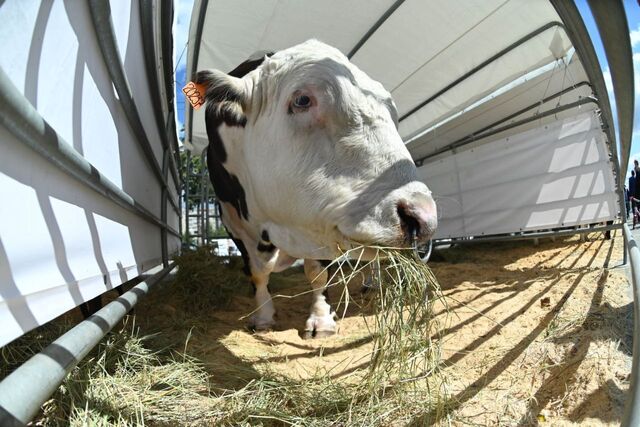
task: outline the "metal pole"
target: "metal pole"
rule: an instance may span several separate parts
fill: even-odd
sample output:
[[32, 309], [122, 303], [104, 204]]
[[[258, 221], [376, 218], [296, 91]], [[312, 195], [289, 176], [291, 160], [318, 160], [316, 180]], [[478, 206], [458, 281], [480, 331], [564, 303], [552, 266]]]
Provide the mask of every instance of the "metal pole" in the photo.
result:
[[200, 175], [200, 194], [199, 207], [198, 214], [199, 212], [200, 241], [200, 245], [204, 245], [206, 236], [205, 217], [205, 206], [206, 200], [205, 193], [206, 185], [205, 152], [200, 157], [200, 168], [201, 166]]
[[601, 226], [590, 228], [584, 228], [556, 231], [548, 231], [532, 232], [510, 235], [470, 236], [474, 238], [465, 238], [439, 239], [433, 241], [433, 245], [436, 246], [459, 244], [477, 244], [489, 242], [498, 242], [520, 240], [526, 240], [546, 237], [550, 238], [568, 236], [579, 234], [586, 234], [609, 231], [622, 228], [622, 224], [613, 224], [611, 225]]
[[190, 195], [191, 169], [192, 165], [191, 158], [191, 152], [187, 150], [186, 153], [186, 160], [185, 175], [183, 180], [184, 190], [185, 216], [185, 222], [184, 243], [188, 245], [189, 244], [190, 228], [190, 205], [189, 201]]
[[[161, 229], [161, 250], [163, 266], [167, 267], [169, 262], [168, 247], [168, 237], [165, 229]], [[161, 191], [161, 204], [160, 208], [161, 212], [161, 220], [166, 223], [167, 221], [167, 200], [169, 197], [169, 187], [163, 187]], [[168, 169], [169, 159], [171, 156], [169, 152], [169, 147], [167, 146], [163, 151], [163, 156], [162, 169], [163, 175], [166, 179], [168, 175]], [[178, 196], [178, 203], [179, 201], [179, 194]]]
[[634, 324], [631, 379], [621, 426], [636, 426], [640, 425], [640, 395], [638, 392], [638, 374], [639, 376], [638, 367], [640, 352], [640, 338], [638, 335], [640, 331], [640, 250], [635, 241], [627, 224], [624, 224], [623, 228], [625, 241], [629, 250], [631, 273], [631, 282], [633, 290], [634, 299], [633, 308]]
[[58, 388], [66, 376], [138, 302], [140, 298], [147, 294], [151, 286], [162, 280], [175, 266], [175, 262], [131, 289], [57, 339], [40, 353], [35, 355], [4, 379], [0, 384], [0, 426], [26, 425], [37, 414], [41, 406]]
[[[156, 158], [150, 141], [146, 133], [131, 91], [131, 87], [128, 81], [116, 42], [111, 15], [110, 3], [99, 0], [90, 0], [88, 5], [98, 43], [105, 64], [117, 93], [120, 104], [138, 145], [141, 149], [152, 172], [161, 186], [168, 189], [168, 184], [162, 173], [161, 166]], [[171, 196], [168, 200], [177, 214], [179, 209], [176, 201]]]

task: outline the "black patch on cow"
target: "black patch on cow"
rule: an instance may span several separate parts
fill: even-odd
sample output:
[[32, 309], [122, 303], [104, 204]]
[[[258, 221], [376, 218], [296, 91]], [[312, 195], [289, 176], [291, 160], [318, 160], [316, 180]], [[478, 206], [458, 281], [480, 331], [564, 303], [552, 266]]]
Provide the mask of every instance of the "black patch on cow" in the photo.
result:
[[[216, 145], [212, 142], [217, 139], [221, 147], [222, 143], [216, 129], [212, 134], [208, 131], [210, 143], [207, 154], [207, 163], [210, 179], [213, 185], [217, 198], [222, 202], [228, 203], [234, 207], [241, 218], [248, 219], [249, 214], [246, 199], [245, 192], [237, 177], [226, 170], [221, 159], [216, 151]], [[207, 116], [207, 127], [209, 130], [209, 119]]]
[[[227, 159], [227, 154], [222, 139], [219, 134], [218, 130], [221, 125], [245, 127], [246, 123], [246, 117], [242, 112], [240, 95], [223, 84], [216, 84], [215, 74], [210, 71], [199, 71], [194, 78], [194, 81], [207, 87], [205, 120], [209, 144], [207, 154], [207, 164], [211, 181], [213, 185], [216, 195], [220, 201], [229, 203], [235, 208], [239, 216], [246, 220], [249, 216], [245, 192], [237, 176], [228, 172], [224, 165]], [[231, 71], [230, 75], [239, 78], [254, 70], [263, 62], [265, 55], [272, 55], [267, 53], [260, 53], [260, 58], [252, 57]]]
[[269, 243], [270, 244], [265, 244], [261, 242], [259, 242], [257, 246], [257, 250], [261, 252], [273, 252], [276, 248], [273, 244]]
[[275, 53], [271, 51], [258, 51], [250, 56], [247, 60], [228, 73], [231, 76], [239, 78], [243, 77], [247, 74], [254, 70], [261, 65], [265, 57], [270, 57]]
[[266, 230], [263, 230], [261, 234], [261, 239], [257, 246], [257, 250], [261, 252], [272, 252], [277, 248], [270, 241], [268, 233]]

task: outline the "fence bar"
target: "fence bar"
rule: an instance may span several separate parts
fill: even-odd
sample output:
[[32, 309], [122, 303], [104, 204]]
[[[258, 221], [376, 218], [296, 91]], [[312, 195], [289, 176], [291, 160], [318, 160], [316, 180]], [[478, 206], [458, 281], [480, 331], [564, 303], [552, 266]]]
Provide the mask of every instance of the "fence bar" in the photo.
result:
[[[173, 150], [174, 148], [169, 141], [169, 135], [162, 108], [162, 100], [160, 94], [160, 84], [158, 76], [158, 71], [160, 68], [156, 54], [156, 49], [154, 33], [154, 13], [153, 15], [154, 0], [143, 0], [139, 2], [140, 20], [140, 24], [144, 56], [145, 66], [148, 78], [150, 96], [151, 96], [153, 112], [161, 143], [164, 150], [168, 149]], [[173, 152], [169, 159], [169, 165], [171, 174], [174, 181], [176, 191], [179, 195], [180, 189], [180, 180], [177, 170], [175, 152]], [[169, 182], [163, 168], [163, 176], [166, 182]], [[168, 120], [173, 120], [173, 116], [169, 114]], [[171, 103], [166, 100], [169, 107]], [[163, 74], [165, 70], [161, 70]]]
[[640, 251], [632, 235], [628, 225], [624, 224], [623, 228], [625, 241], [628, 248], [630, 259], [631, 281], [634, 296], [633, 309], [634, 326], [633, 335], [632, 365], [631, 376], [628, 394], [626, 400], [625, 409], [622, 421], [620, 426], [636, 426], [640, 425], [640, 395], [638, 392], [639, 378], [639, 374], [640, 340], [639, 334], [640, 328]]
[[[111, 10], [109, 2], [98, 0], [89, 0], [89, 8], [99, 46], [105, 63], [126, 118], [134, 134], [137, 143], [143, 152], [144, 156], [159, 184], [168, 189], [168, 185], [162, 173], [161, 166], [156, 158], [149, 140], [147, 136], [130, 88], [116, 42], [111, 16]], [[180, 208], [172, 196], [168, 199], [177, 214]]]
[[106, 197], [120, 206], [167, 230], [176, 236], [180, 237], [179, 233], [166, 223], [162, 221], [105, 177], [57, 133], [40, 115], [26, 98], [17, 89], [0, 67], [0, 124], [22, 142], [62, 170], [95, 191]]
[[508, 235], [473, 236], [473, 238], [438, 239], [433, 241], [434, 246], [469, 244], [476, 244], [488, 242], [497, 242], [519, 240], [526, 240], [538, 238], [571, 236], [577, 234], [587, 234], [599, 232], [605, 232], [610, 230], [614, 230], [622, 228], [622, 223], [615, 224], [590, 228], [580, 228], [556, 231], [545, 231], [524, 233], [520, 234]]
[[67, 332], [39, 353], [34, 356], [5, 378], [0, 384], [0, 426], [26, 425], [38, 412], [43, 403], [55, 392], [66, 376], [137, 303], [144, 296], [148, 293], [150, 288], [166, 276], [177, 265], [173, 263], [133, 288]]

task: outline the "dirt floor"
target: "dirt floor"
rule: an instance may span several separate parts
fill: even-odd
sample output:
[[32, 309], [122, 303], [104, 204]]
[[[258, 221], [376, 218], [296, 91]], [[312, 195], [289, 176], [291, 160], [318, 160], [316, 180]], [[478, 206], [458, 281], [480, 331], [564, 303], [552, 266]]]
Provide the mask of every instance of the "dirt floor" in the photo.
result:
[[[625, 268], [619, 268], [622, 258], [622, 237], [618, 230], [609, 241], [600, 233], [591, 233], [584, 242], [577, 236], [556, 241], [491, 243], [455, 247], [435, 252], [430, 265], [441, 285], [444, 299], [434, 307], [440, 328], [441, 362], [447, 381], [448, 398], [438, 422], [443, 425], [513, 426], [518, 425], [618, 425], [621, 420], [631, 368], [632, 301]], [[251, 288], [238, 265], [233, 268], [203, 269], [197, 259], [197, 267], [181, 282], [160, 284], [140, 303], [119, 332], [110, 336], [44, 407], [36, 425], [140, 425], [209, 425], [216, 416], [217, 396], [244, 389], [259, 378], [284, 377], [293, 380], [326, 377], [341, 381], [358, 381], [371, 356], [372, 338], [358, 305], [373, 295], [361, 295], [362, 276], [350, 283], [352, 301], [345, 313], [339, 306], [339, 334], [314, 341], [300, 338], [310, 300], [306, 278], [299, 268], [272, 275], [271, 288], [276, 304], [278, 327], [273, 331], [254, 335], [246, 329], [247, 316], [254, 307]], [[79, 320], [75, 311], [3, 348], [3, 375], [22, 362], [23, 354], [36, 351], [65, 329]], [[382, 425], [426, 425], [430, 414], [393, 422], [386, 418]], [[281, 425], [256, 416], [242, 425]], [[335, 304], [340, 298], [340, 290], [332, 288], [330, 298]], [[152, 353], [165, 358], [159, 365]], [[241, 394], [239, 399], [253, 399]]]
[[[555, 241], [498, 243], [456, 247], [438, 252], [431, 266], [442, 287], [448, 311], [441, 304], [436, 310], [442, 330], [442, 363], [449, 377], [450, 402], [447, 406], [448, 418], [442, 422], [457, 425], [617, 425], [621, 420], [631, 365], [632, 302], [624, 269], [618, 268], [622, 255], [622, 238], [618, 230], [609, 241], [600, 233], [593, 233], [583, 241], [576, 237]], [[351, 305], [341, 321], [339, 334], [331, 338], [304, 341], [300, 336], [310, 299], [309, 294], [292, 298], [276, 296], [278, 330], [255, 335], [245, 329], [246, 315], [254, 308], [250, 287], [242, 285], [232, 296], [226, 307], [208, 311], [206, 317], [194, 324], [193, 313], [179, 311], [161, 292], [153, 293], [137, 310], [137, 320], [148, 333], [166, 330], [183, 331], [187, 353], [201, 361], [211, 376], [211, 382], [225, 388], [238, 388], [265, 372], [274, 372], [298, 379], [320, 374], [345, 379], [358, 368], [367, 364], [371, 341], [364, 318], [359, 314], [356, 304]], [[296, 269], [273, 276], [271, 288], [275, 295], [295, 295], [308, 289], [302, 272]], [[353, 290], [355, 302], [359, 298], [356, 285]], [[233, 373], [226, 372], [227, 366], [233, 366]]]

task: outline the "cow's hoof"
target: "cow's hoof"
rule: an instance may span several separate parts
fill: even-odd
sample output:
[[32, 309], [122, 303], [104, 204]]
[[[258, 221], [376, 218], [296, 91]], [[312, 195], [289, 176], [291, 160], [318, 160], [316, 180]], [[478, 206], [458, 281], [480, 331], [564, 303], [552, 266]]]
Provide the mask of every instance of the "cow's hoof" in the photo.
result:
[[275, 325], [275, 321], [269, 320], [260, 319], [256, 317], [252, 317], [249, 322], [248, 327], [250, 331], [255, 333], [272, 331]]
[[302, 338], [306, 340], [309, 339], [313, 339], [326, 338], [335, 335], [336, 331], [307, 331], [305, 330], [302, 335]]
[[303, 339], [316, 338], [322, 338], [334, 335], [337, 328], [337, 325], [334, 318], [335, 313], [331, 313], [323, 316], [319, 316], [312, 313], [307, 320], [303, 334]]

